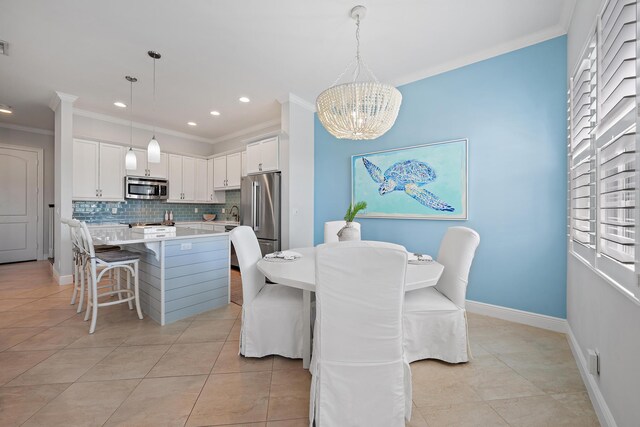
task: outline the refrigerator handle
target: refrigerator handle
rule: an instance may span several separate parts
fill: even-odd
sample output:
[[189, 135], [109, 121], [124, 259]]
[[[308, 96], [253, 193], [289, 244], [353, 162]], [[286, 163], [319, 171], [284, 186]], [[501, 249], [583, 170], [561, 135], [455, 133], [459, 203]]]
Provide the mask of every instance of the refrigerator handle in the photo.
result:
[[261, 191], [260, 190], [260, 184], [257, 182], [255, 182], [254, 200], [254, 204], [255, 208], [254, 209], [254, 230], [256, 231], [260, 230], [260, 225], [259, 220], [260, 216], [260, 212], [259, 210], [261, 201], [260, 198]]
[[252, 184], [251, 191], [251, 226], [254, 231], [255, 231], [256, 227], [256, 220], [255, 222], [256, 214], [256, 182], [254, 181], [250, 184]]

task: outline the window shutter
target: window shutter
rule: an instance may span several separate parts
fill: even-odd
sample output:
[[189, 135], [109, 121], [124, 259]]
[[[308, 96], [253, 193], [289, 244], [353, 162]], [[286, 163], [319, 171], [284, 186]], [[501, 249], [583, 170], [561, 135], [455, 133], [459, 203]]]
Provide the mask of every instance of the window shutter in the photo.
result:
[[597, 106], [596, 102], [597, 60], [596, 38], [594, 34], [583, 55], [582, 60], [571, 81], [569, 98], [570, 118], [569, 129], [570, 141], [569, 145], [571, 238], [573, 242], [583, 246], [584, 248], [574, 247], [581, 255], [586, 256], [585, 249], [595, 249], [596, 191], [596, 183], [595, 176], [596, 166], [594, 144], [594, 130], [596, 119]]
[[636, 105], [637, 5], [635, 0], [610, 0], [604, 6], [599, 23], [600, 35], [599, 40], [599, 91], [598, 95], [599, 119], [596, 134], [596, 142], [598, 161], [598, 201], [599, 205], [598, 228], [598, 252], [632, 269], [635, 263], [636, 187]]

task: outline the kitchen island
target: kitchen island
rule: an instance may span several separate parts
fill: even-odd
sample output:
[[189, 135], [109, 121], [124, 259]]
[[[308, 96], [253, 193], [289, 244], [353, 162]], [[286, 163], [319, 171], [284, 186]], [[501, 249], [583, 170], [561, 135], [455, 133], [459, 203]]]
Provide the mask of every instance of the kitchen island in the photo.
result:
[[228, 304], [230, 296], [229, 287], [230, 282], [229, 261], [230, 253], [229, 236], [227, 232], [181, 228], [177, 228], [169, 233], [145, 234], [134, 229], [126, 227], [97, 227], [89, 229], [95, 244], [115, 245], [128, 250], [140, 253], [139, 272], [140, 302], [144, 313], [162, 325], [168, 324], [187, 317]]

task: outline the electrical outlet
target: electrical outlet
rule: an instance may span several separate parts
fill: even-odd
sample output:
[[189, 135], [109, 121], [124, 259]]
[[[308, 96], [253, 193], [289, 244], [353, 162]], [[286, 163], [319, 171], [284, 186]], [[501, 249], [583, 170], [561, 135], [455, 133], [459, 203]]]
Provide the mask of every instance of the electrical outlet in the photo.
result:
[[600, 374], [600, 364], [599, 353], [595, 350], [589, 349], [587, 352], [587, 359], [588, 369], [589, 373], [595, 376]]
[[195, 208], [194, 211], [196, 213], [198, 213], [198, 208]]
[[224, 208], [222, 208], [222, 214], [225, 214], [226, 213], [226, 209]]
[[192, 243], [182, 243], [180, 247], [180, 250], [191, 250], [192, 248]]
[[112, 214], [117, 214], [117, 208], [112, 208], [111, 211]]

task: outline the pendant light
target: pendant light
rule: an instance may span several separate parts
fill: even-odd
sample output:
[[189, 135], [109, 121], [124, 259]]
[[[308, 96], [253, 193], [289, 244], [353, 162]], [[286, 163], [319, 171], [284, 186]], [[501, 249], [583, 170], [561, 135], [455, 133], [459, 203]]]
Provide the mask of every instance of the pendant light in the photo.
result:
[[[161, 159], [161, 152], [160, 147], [155, 135], [155, 119], [154, 121], [153, 131], [153, 135], [148, 145], [147, 154], [148, 159], [147, 159], [149, 163], [160, 163]], [[161, 54], [157, 52], [153, 51], [148, 51], [148, 54], [153, 60], [153, 111], [155, 117], [156, 91], [156, 60], [161, 58]]]
[[[332, 86], [321, 93], [316, 100], [316, 108], [319, 119], [327, 131], [338, 139], [368, 140], [375, 139], [387, 132], [395, 123], [402, 100], [402, 95], [396, 88], [391, 85], [380, 83], [362, 59], [360, 53], [360, 22], [365, 16], [367, 9], [363, 6], [357, 6], [351, 9], [350, 15], [356, 22], [356, 57], [336, 80]], [[346, 72], [356, 64], [352, 76], [352, 81], [344, 84], [338, 84]], [[368, 75], [365, 80], [358, 80], [362, 71]]]
[[125, 76], [126, 80], [130, 82], [130, 102], [129, 106], [130, 118], [130, 147], [125, 157], [125, 168], [128, 170], [137, 170], [137, 158], [135, 153], [132, 148], [132, 143], [133, 125], [132, 127], [133, 119], [133, 83], [137, 82], [137, 78], [129, 76]]

